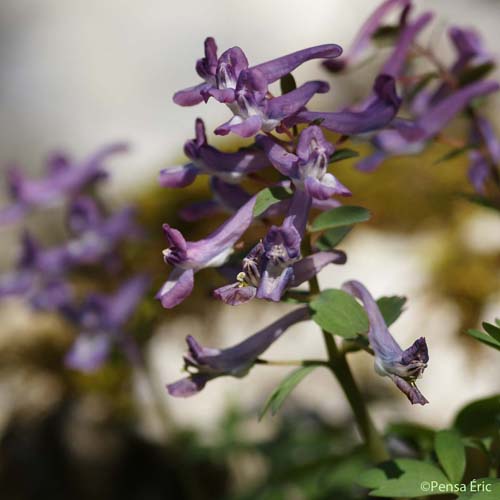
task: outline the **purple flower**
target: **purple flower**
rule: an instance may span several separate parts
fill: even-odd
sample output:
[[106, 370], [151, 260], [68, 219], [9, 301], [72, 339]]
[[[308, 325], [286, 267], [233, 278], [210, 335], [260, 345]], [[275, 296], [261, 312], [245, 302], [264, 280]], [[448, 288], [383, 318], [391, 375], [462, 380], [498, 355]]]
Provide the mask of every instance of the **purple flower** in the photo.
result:
[[479, 116], [475, 116], [472, 124], [471, 137], [471, 143], [474, 148], [469, 154], [470, 163], [468, 175], [470, 181], [478, 193], [485, 194], [485, 184], [492, 174], [492, 169], [497, 168], [500, 163], [500, 142], [497, 137], [490, 122], [486, 119]]
[[223, 350], [201, 347], [192, 336], [187, 336], [188, 352], [184, 357], [186, 370], [190, 372], [189, 376], [166, 386], [169, 394], [176, 397], [189, 397], [201, 391], [205, 386], [207, 382], [217, 377], [226, 376], [242, 377], [247, 374], [259, 356], [264, 352], [292, 325], [309, 318], [309, 308], [303, 307], [287, 314], [283, 317], [235, 346]]
[[400, 390], [407, 396], [411, 403], [424, 405], [428, 402], [415, 385], [415, 381], [423, 374], [429, 359], [425, 338], [421, 337], [415, 341], [413, 345], [403, 351], [388, 330], [382, 315], [376, 302], [366, 288], [360, 282], [350, 281], [343, 284], [344, 290], [361, 300], [369, 319], [370, 325], [368, 336], [369, 343], [375, 354], [375, 369], [381, 376], [389, 376]]
[[127, 144], [117, 143], [101, 149], [80, 164], [72, 162], [65, 156], [58, 153], [51, 156], [48, 161], [45, 178], [33, 179], [26, 178], [22, 171], [14, 166], [7, 173], [7, 178], [12, 204], [0, 211], [0, 222], [8, 223], [15, 222], [28, 211], [36, 207], [42, 207], [54, 205], [62, 199], [74, 196], [93, 183], [106, 176], [102, 163], [110, 156], [127, 150]]
[[[263, 268], [266, 262], [262, 244], [258, 244], [243, 260], [242, 271], [236, 275], [236, 282], [226, 285], [215, 290], [214, 297], [229, 305], [241, 305], [256, 297], [257, 291], [261, 286]], [[271, 297], [263, 296], [262, 298], [269, 300], [279, 300], [287, 289], [296, 287], [309, 280], [318, 273], [327, 265], [332, 263], [339, 264], [344, 264], [347, 259], [346, 254], [338, 249], [330, 251], [318, 252], [301, 259], [291, 264], [289, 274], [284, 274], [288, 281], [278, 281], [272, 284], [284, 285], [272, 289]]]
[[337, 72], [343, 70], [348, 66], [353, 65], [360, 61], [361, 57], [367, 48], [370, 46], [373, 36], [382, 25], [383, 19], [394, 9], [400, 9], [404, 12], [411, 4], [411, 0], [386, 0], [372, 13], [362, 26], [351, 45], [344, 55], [340, 58], [335, 60], [331, 60], [323, 62], [324, 66], [332, 71]]
[[159, 175], [159, 182], [162, 187], [181, 188], [191, 184], [199, 174], [208, 174], [230, 183], [240, 182], [245, 175], [261, 169], [269, 165], [267, 158], [261, 151], [255, 148], [244, 148], [232, 153], [223, 152], [207, 144], [204, 122], [198, 118], [195, 125], [195, 138], [186, 142], [184, 149], [186, 156], [190, 159], [191, 163], [181, 166], [167, 168], [162, 170]]
[[232, 119], [215, 130], [217, 135], [226, 135], [231, 132], [244, 137], [249, 137], [261, 130], [268, 132], [277, 127], [281, 121], [303, 108], [315, 93], [323, 93], [328, 91], [328, 84], [318, 81], [308, 82], [287, 94], [274, 98], [268, 93], [268, 85], [286, 75], [305, 62], [312, 59], [321, 59], [338, 57], [341, 53], [341, 48], [334, 44], [322, 45], [302, 50], [250, 68], [244, 52], [238, 47], [230, 48], [218, 58], [215, 41], [210, 37], [205, 42], [205, 57], [199, 60], [195, 68], [205, 83], [177, 92], [174, 96], [174, 102], [181, 105], [190, 106], [213, 97], [218, 101], [227, 105], [234, 115]]
[[335, 112], [325, 112], [301, 111], [284, 122], [289, 126], [299, 123], [308, 123], [320, 121], [321, 126], [328, 129], [344, 135], [349, 135], [360, 134], [380, 129], [388, 124], [392, 121], [400, 107], [401, 101], [396, 92], [395, 81], [392, 76], [381, 74], [376, 79], [373, 88], [373, 95], [367, 100], [366, 100], [362, 109], [351, 109]]
[[314, 254], [302, 259], [300, 253], [301, 235], [294, 224], [295, 216], [288, 216], [280, 227], [274, 226], [269, 230], [264, 239], [255, 246], [243, 260], [242, 270], [236, 277], [236, 282], [214, 290], [214, 296], [225, 303], [232, 305], [239, 305], [249, 301], [255, 297], [272, 301], [279, 302], [287, 289], [298, 286], [302, 283], [310, 279], [329, 263], [345, 264], [346, 258], [344, 253], [339, 251], [321, 252]]
[[3, 275], [0, 279], [0, 298], [12, 296], [20, 296], [26, 298], [35, 309], [46, 310], [53, 310], [69, 300], [71, 293], [63, 278], [69, 267], [69, 259], [65, 247], [56, 247], [48, 249], [42, 249], [36, 241], [27, 232], [22, 235], [21, 250], [16, 267], [12, 272]]
[[65, 359], [66, 365], [74, 369], [86, 372], [94, 371], [100, 367], [107, 357], [114, 343], [119, 343], [127, 349], [127, 339], [125, 335], [125, 324], [133, 314], [148, 288], [150, 281], [146, 276], [137, 276], [127, 281], [112, 295], [93, 294], [87, 297], [83, 304], [78, 307], [68, 305], [60, 309], [64, 316], [79, 329], [79, 333]]
[[241, 237], [250, 225], [253, 219], [253, 210], [256, 198], [254, 196], [249, 200], [229, 219], [208, 237], [194, 242], [186, 241], [181, 233], [167, 224], [162, 226], [170, 246], [163, 253], [165, 262], [174, 267], [169, 277], [156, 296], [165, 308], [172, 308], [179, 304], [191, 293], [194, 283], [194, 272], [206, 267], [217, 267], [223, 264], [233, 250], [233, 246]]
[[113, 258], [113, 254], [118, 244], [126, 239], [140, 236], [140, 230], [135, 220], [136, 212], [133, 207], [127, 207], [107, 217], [102, 214], [94, 200], [88, 197], [79, 197], [70, 204], [68, 215], [68, 224], [71, 230], [75, 233], [76, 237], [71, 239], [63, 245], [68, 258], [68, 262], [71, 267], [98, 263], [109, 258]]
[[311, 126], [306, 128], [301, 132], [295, 154], [291, 153], [268, 137], [262, 135], [257, 137], [257, 142], [264, 150], [268, 156], [269, 160], [280, 173], [292, 179], [297, 188], [305, 191], [313, 198], [320, 200], [326, 200], [335, 195], [348, 196], [352, 193], [331, 174], [327, 172], [329, 160], [335, 149], [333, 145], [325, 138], [319, 126]]
[[442, 131], [449, 122], [476, 98], [486, 96], [498, 90], [500, 86], [497, 82], [489, 80], [470, 84], [458, 90], [442, 100], [420, 116], [414, 121], [399, 119], [394, 120], [389, 128], [376, 134], [373, 140], [376, 151], [374, 155], [363, 160], [357, 165], [360, 170], [369, 171], [378, 166], [385, 157], [392, 154], [412, 154], [420, 152], [425, 146], [426, 142]]

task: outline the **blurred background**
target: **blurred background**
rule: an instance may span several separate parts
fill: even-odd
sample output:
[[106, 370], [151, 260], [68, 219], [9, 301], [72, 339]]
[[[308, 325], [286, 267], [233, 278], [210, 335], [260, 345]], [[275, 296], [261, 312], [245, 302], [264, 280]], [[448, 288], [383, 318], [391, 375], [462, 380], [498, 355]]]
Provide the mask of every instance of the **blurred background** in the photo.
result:
[[[163, 385], [180, 378], [186, 333], [211, 346], [229, 346], [274, 320], [284, 307], [253, 302], [235, 309], [212, 302], [210, 292], [221, 279], [204, 270], [196, 293], [176, 310], [165, 311], [152, 297], [144, 306], [149, 322], [137, 334], [147, 356], [148, 375], [162, 407], [159, 411], [143, 375], [134, 373], [118, 355], [94, 375], [83, 375], [63, 369], [62, 359], [72, 337], [63, 324], [49, 315], [35, 314], [18, 299], [0, 302], [0, 498], [5, 499], [88, 499], [357, 498], [351, 483], [363, 463], [350, 411], [331, 374], [318, 369], [296, 389], [279, 415], [256, 420], [268, 395], [291, 368], [256, 367], [245, 379], [221, 378], [192, 399], [172, 400]], [[158, 170], [183, 162], [182, 144], [193, 135], [194, 118], [202, 116], [210, 129], [227, 119], [226, 109], [213, 102], [188, 109], [175, 106], [170, 98], [175, 91], [195, 83], [194, 62], [201, 56], [204, 37], [213, 35], [222, 49], [239, 44], [253, 64], [308, 46], [332, 42], [347, 46], [366, 17], [380, 2], [376, 0], [255, 1], [248, 5], [239, 2], [92, 0], [3, 0], [0, 4], [0, 171], [15, 163], [36, 175], [50, 151], [63, 148], [79, 159], [111, 140], [127, 140], [132, 151], [111, 161], [111, 178], [100, 192], [115, 207], [136, 201], [150, 237], [136, 249], [131, 267], [151, 271], [158, 288], [169, 272], [162, 260], [163, 239], [160, 224], [167, 221], [199, 238], [221, 221], [182, 223], [177, 212], [191, 198], [202, 199], [209, 193], [204, 179], [181, 193], [156, 187]], [[341, 162], [335, 173], [355, 194], [352, 201], [374, 212], [373, 220], [357, 227], [341, 245], [350, 258], [345, 266], [330, 266], [319, 276], [322, 287], [337, 287], [348, 278], [362, 280], [375, 295], [407, 295], [407, 309], [391, 330], [404, 347], [423, 334], [427, 340], [432, 360], [419, 386], [431, 404], [413, 408], [390, 383], [374, 374], [371, 360], [364, 352], [351, 355], [355, 374], [369, 401], [376, 422], [382, 429], [406, 419], [424, 426], [447, 427], [456, 411], [468, 401], [490, 395], [499, 389], [500, 364], [495, 353], [466, 337], [463, 331], [500, 316], [500, 219], [493, 211], [469, 204], [457, 194], [468, 191], [465, 157], [435, 165], [446, 149], [436, 145], [421, 156], [388, 160], [377, 172], [367, 175], [354, 171], [352, 161]], [[438, 20], [425, 35], [446, 61], [452, 56], [444, 34], [450, 24], [477, 27], [491, 52], [500, 52], [500, 2], [493, 0], [420, 0], [417, 8], [436, 10]], [[346, 76], [329, 75], [314, 61], [295, 71], [297, 82], [321, 78], [330, 82], [332, 91], [313, 100], [312, 108], [332, 109], [365, 96], [378, 67], [375, 60]], [[325, 356], [319, 332], [313, 325], [297, 325], [265, 355], [271, 359]], [[1, 228], [0, 266], [8, 271], [16, 255], [20, 227]], [[35, 215], [30, 225], [49, 242], [61, 236], [54, 224], [58, 213]], [[500, 101], [493, 97], [489, 110], [495, 123]], [[369, 151], [363, 143], [352, 146]]]

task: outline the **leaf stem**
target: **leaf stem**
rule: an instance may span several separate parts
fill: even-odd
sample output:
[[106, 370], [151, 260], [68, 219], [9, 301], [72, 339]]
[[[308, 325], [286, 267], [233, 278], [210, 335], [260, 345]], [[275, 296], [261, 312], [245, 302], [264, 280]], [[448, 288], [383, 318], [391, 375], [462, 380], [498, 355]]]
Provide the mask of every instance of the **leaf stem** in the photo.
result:
[[324, 366], [329, 367], [329, 362], [324, 360], [317, 360], [313, 359], [305, 360], [268, 360], [259, 358], [254, 362], [257, 364], [272, 366]]
[[[333, 336], [324, 330], [322, 331], [329, 359], [328, 366], [338, 381], [350, 405], [355, 417], [358, 428], [362, 437], [365, 442], [372, 460], [376, 463], [387, 460], [389, 456], [382, 438], [378, 432], [370, 416], [361, 393], [356, 383], [345, 355], [338, 347]], [[309, 281], [310, 293], [313, 295], [320, 293], [320, 289], [317, 277], [316, 275]], [[310, 246], [309, 240], [305, 243]]]

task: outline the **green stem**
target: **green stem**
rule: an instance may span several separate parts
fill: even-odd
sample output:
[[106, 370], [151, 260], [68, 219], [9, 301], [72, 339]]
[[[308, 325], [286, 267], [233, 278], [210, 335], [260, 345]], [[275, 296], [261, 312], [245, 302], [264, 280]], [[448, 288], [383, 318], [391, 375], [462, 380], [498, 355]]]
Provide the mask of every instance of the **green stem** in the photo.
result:
[[272, 366], [324, 366], [329, 367], [329, 363], [328, 361], [309, 359], [311, 360], [268, 360], [259, 358], [254, 362], [257, 364]]
[[[356, 383], [344, 353], [339, 350], [333, 336], [323, 330], [323, 335], [329, 359], [328, 366], [338, 381], [350, 405], [355, 417], [358, 428], [362, 437], [365, 442], [372, 460], [376, 463], [387, 460], [389, 456], [382, 438], [378, 432], [369, 414], [362, 395]], [[320, 288], [316, 275], [309, 282], [311, 295], [315, 295], [320, 293]]]

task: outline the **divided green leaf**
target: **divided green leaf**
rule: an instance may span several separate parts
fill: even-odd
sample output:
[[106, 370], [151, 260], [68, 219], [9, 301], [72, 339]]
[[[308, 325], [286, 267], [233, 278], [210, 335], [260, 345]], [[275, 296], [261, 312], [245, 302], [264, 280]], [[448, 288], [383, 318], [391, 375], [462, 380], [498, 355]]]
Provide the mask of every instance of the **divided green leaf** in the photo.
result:
[[330, 157], [329, 162], [332, 163], [351, 158], [358, 157], [359, 153], [349, 148], [343, 148], [336, 150]]
[[283, 95], [288, 93], [296, 89], [297, 87], [296, 82], [292, 74], [290, 73], [281, 78], [280, 80], [280, 84], [281, 94]]
[[292, 193], [291, 190], [281, 186], [277, 186], [273, 187], [264, 189], [257, 194], [256, 200], [253, 211], [253, 215], [257, 217], [261, 215], [271, 206], [281, 201], [291, 197]]
[[334, 289], [327, 289], [311, 302], [310, 306], [312, 310], [312, 318], [324, 331], [349, 339], [355, 339], [357, 335], [366, 333], [369, 328], [369, 322], [365, 311], [353, 296], [342, 290]]
[[347, 226], [360, 222], [363, 222], [369, 220], [371, 215], [369, 211], [363, 207], [353, 206], [341, 206], [322, 213], [316, 217], [311, 226], [311, 231], [315, 232], [338, 227]]
[[496, 395], [491, 397], [474, 401], [461, 409], [456, 416], [453, 426], [459, 430], [462, 435], [473, 436], [488, 436], [497, 431], [500, 424], [500, 395]]
[[388, 497], [392, 498], [397, 497], [411, 498], [442, 494], [442, 492], [431, 490], [430, 485], [434, 482], [439, 485], [450, 485], [450, 482], [440, 469], [431, 463], [410, 459], [396, 459], [396, 460], [384, 463], [375, 468], [370, 469], [362, 473], [358, 482], [362, 486], [370, 489], [370, 496], [379, 497]]
[[466, 462], [465, 449], [461, 436], [456, 430], [451, 429], [437, 432], [435, 436], [435, 449], [437, 457], [441, 466], [447, 475], [451, 482], [456, 483], [460, 482], [464, 474]]
[[377, 304], [380, 310], [385, 322], [388, 327], [395, 322], [399, 317], [403, 311], [403, 308], [406, 302], [406, 297], [398, 296], [385, 296], [377, 299]]
[[316, 242], [316, 246], [318, 249], [323, 251], [330, 250], [336, 247], [345, 237], [352, 230], [353, 226], [343, 226], [331, 229], [326, 231]]
[[286, 399], [296, 386], [309, 374], [318, 366], [303, 366], [292, 372], [287, 376], [273, 392], [267, 401], [260, 414], [259, 420], [262, 419], [266, 412], [270, 409], [273, 416], [276, 414], [283, 404]]
[[465, 153], [469, 150], [469, 146], [464, 146], [462, 147], [454, 148], [442, 156], [435, 160], [433, 164], [435, 165], [455, 158], [460, 156]]
[[459, 85], [462, 86], [470, 84], [483, 78], [495, 68], [495, 64], [491, 62], [487, 62], [475, 66], [462, 72], [459, 78]]
[[479, 330], [471, 329], [467, 331], [468, 335], [485, 344], [496, 349], [500, 350], [500, 329], [494, 325], [484, 322], [483, 323], [483, 328], [485, 329], [486, 333]]

